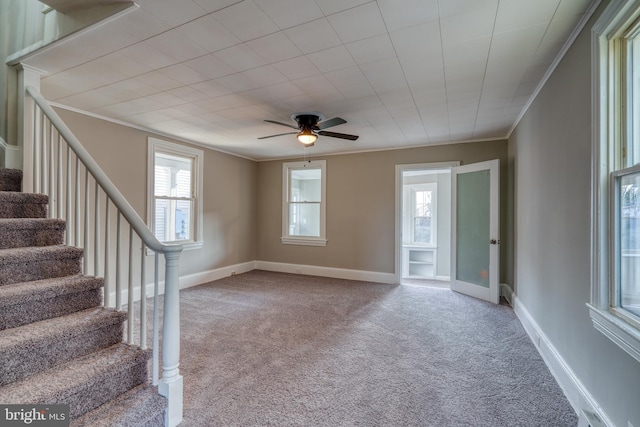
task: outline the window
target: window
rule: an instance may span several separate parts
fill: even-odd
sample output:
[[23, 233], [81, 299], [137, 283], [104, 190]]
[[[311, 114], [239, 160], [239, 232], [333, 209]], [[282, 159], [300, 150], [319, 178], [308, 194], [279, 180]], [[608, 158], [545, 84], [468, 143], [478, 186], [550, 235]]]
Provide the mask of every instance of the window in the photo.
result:
[[594, 262], [592, 269], [592, 294], [589, 306], [594, 326], [640, 362], [640, 103], [640, 0], [613, 0], [594, 26], [593, 49], [594, 102], [593, 162], [592, 249]]
[[160, 242], [181, 243], [187, 248], [197, 248], [202, 246], [202, 171], [203, 151], [184, 146], [149, 138], [148, 145], [148, 156], [149, 160], [148, 175], [148, 201], [147, 205], [148, 223], [153, 233]]
[[283, 164], [283, 195], [282, 244], [293, 244], [319, 246], [326, 246], [325, 226], [326, 222], [326, 161], [291, 162]]
[[437, 242], [436, 235], [437, 228], [436, 221], [436, 202], [437, 198], [436, 193], [437, 183], [432, 183], [410, 184], [404, 185], [404, 189], [406, 224], [404, 234], [406, 237], [404, 244], [430, 246], [436, 246]]

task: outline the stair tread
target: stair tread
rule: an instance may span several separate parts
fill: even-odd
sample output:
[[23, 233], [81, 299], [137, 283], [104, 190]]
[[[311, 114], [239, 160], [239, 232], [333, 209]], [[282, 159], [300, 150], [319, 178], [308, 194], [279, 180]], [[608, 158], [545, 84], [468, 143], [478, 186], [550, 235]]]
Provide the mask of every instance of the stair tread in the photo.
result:
[[0, 203], [7, 203], [30, 204], [36, 203], [41, 204], [41, 203], [45, 204], [48, 203], [49, 198], [47, 194], [33, 193], [29, 193], [10, 191], [0, 191]]
[[28, 230], [46, 228], [64, 229], [66, 225], [66, 221], [61, 219], [41, 218], [0, 218], [0, 228], [2, 231], [17, 230]]
[[23, 282], [0, 286], [0, 308], [30, 301], [40, 300], [53, 298], [60, 295], [75, 293], [85, 290], [96, 289], [102, 287], [104, 283], [103, 279], [92, 276], [78, 275], [54, 278], [50, 278], [27, 282]]
[[115, 399], [110, 401], [77, 419], [71, 421], [71, 427], [82, 427], [86, 426], [99, 427], [135, 426], [144, 425], [155, 416], [166, 408], [167, 402], [165, 398], [159, 395], [156, 388], [148, 385], [140, 385], [125, 393]]
[[84, 384], [93, 385], [98, 383], [105, 375], [109, 375], [115, 371], [148, 360], [150, 351], [120, 343], [107, 348], [73, 360], [49, 370], [38, 373], [24, 379], [0, 387], [0, 401], [4, 404], [49, 403], [53, 401], [62, 403], [71, 401], [73, 390]]
[[39, 261], [49, 259], [62, 259], [79, 258], [83, 256], [83, 249], [64, 245], [52, 245], [50, 246], [39, 246], [12, 248], [0, 249], [0, 265], [18, 262], [25, 263], [32, 261]]
[[126, 319], [127, 313], [112, 309], [100, 307], [96, 307], [67, 315], [32, 323], [14, 328], [0, 331], [0, 352], [4, 351], [20, 344], [24, 345], [29, 342], [36, 342], [41, 341], [53, 335], [66, 336], [75, 335], [81, 333], [86, 333], [103, 327], [107, 324], [112, 324], [122, 322]]

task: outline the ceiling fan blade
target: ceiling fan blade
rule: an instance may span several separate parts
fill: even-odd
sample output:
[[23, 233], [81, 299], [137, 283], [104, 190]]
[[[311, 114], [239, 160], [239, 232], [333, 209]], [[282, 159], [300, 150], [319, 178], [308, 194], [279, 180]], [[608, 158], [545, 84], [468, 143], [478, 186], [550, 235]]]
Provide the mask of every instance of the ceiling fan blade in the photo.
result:
[[317, 124], [317, 128], [321, 130], [324, 129], [335, 126], [347, 123], [346, 120], [343, 119], [339, 117], [334, 117], [336, 118], [333, 118]]
[[360, 137], [359, 136], [347, 134], [339, 133], [328, 131], [320, 131], [319, 130], [318, 135], [327, 136], [337, 138], [350, 140], [354, 141], [358, 139]]
[[288, 127], [295, 129], [300, 129], [296, 126], [292, 125], [276, 121], [270, 120], [264, 120], [265, 122], [277, 124]]
[[290, 135], [300, 133], [298, 132], [286, 132], [288, 133], [284, 133], [272, 135], [260, 137], [256, 138], [258, 139], [265, 139], [280, 136], [286, 135]]

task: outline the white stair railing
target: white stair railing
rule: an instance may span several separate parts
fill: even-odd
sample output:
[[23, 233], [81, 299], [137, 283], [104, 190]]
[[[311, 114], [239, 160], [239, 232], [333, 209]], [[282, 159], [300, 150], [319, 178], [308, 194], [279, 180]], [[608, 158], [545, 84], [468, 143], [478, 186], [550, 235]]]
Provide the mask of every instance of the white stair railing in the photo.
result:
[[[147, 349], [147, 252], [154, 251], [154, 264], [150, 272], [153, 277], [152, 371], [153, 383], [169, 401], [164, 425], [175, 426], [182, 421], [182, 377], [179, 372], [180, 332], [179, 307], [179, 259], [183, 246], [160, 243], [140, 217], [50, 105], [34, 87], [26, 86], [26, 93], [33, 101], [32, 123], [24, 126], [31, 126], [32, 141], [24, 141], [26, 151], [34, 154], [24, 158], [24, 172], [32, 174], [28, 178], [34, 193], [45, 193], [49, 195], [48, 216], [67, 220], [66, 244], [84, 248], [83, 273], [104, 278], [104, 306], [122, 310], [125, 303], [128, 311], [126, 342]], [[159, 266], [159, 253], [164, 256], [164, 299], [162, 319], [162, 377], [159, 378], [159, 315], [158, 298], [160, 281]], [[136, 315], [139, 321], [139, 328], [135, 328]], [[139, 308], [135, 307], [135, 300], [139, 300]]]

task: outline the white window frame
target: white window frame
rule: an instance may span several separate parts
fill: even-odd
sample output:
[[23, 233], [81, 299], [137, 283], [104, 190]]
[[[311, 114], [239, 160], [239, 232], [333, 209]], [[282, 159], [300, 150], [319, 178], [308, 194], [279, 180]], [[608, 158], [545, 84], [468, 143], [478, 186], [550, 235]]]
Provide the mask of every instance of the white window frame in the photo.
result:
[[[437, 248], [437, 182], [429, 182], [431, 183], [410, 184], [408, 187], [410, 192], [409, 201], [409, 229], [408, 231], [410, 239], [409, 245], [414, 246], [421, 246], [427, 248]], [[415, 199], [417, 191], [430, 191], [432, 196], [431, 227], [431, 241], [427, 243], [415, 242], [415, 210], [416, 206]]]
[[189, 157], [193, 159], [192, 182], [194, 197], [193, 216], [194, 214], [193, 223], [194, 229], [192, 234], [193, 240], [180, 241], [174, 242], [182, 245], [185, 250], [198, 249], [202, 247], [204, 243], [203, 232], [203, 176], [204, 170], [203, 166], [204, 154], [202, 150], [149, 137], [148, 142], [147, 190], [147, 223], [152, 232], [155, 228], [155, 199], [154, 195], [155, 181], [155, 159], [156, 153], [163, 153], [183, 157]]
[[[326, 160], [312, 160], [314, 161], [292, 162], [283, 162], [282, 183], [282, 233], [281, 242], [285, 244], [314, 246], [326, 246], [327, 242], [326, 235]], [[320, 213], [320, 236], [293, 236], [289, 235], [289, 184], [290, 170], [310, 169], [321, 169], [321, 190]]]
[[638, 319], [616, 305], [617, 283], [615, 223], [612, 208], [615, 204], [615, 198], [613, 181], [623, 167], [620, 154], [625, 136], [624, 124], [627, 120], [624, 116], [625, 97], [623, 79], [626, 72], [620, 41], [632, 23], [640, 17], [640, 0], [612, 0], [592, 29], [592, 74], [593, 78], [592, 139], [592, 225], [591, 248], [592, 256], [591, 287], [591, 297], [588, 306], [594, 327], [601, 332], [638, 361], [640, 361], [640, 328], [637, 322]]

